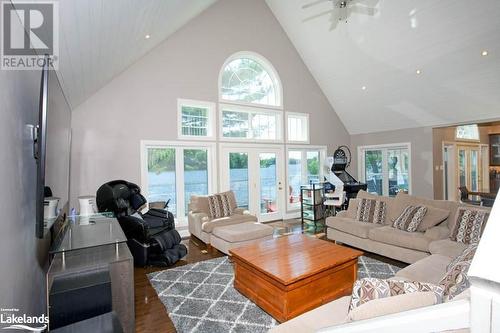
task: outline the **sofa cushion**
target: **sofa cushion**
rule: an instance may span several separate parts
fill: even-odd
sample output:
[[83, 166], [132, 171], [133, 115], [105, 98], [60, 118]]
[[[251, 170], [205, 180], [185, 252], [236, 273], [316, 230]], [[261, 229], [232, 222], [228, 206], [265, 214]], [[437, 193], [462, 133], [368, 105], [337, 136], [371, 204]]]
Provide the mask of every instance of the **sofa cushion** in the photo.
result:
[[349, 307], [349, 311], [361, 306], [364, 304], [376, 299], [380, 299], [404, 294], [408, 294], [416, 292], [427, 292], [429, 291], [434, 293], [439, 301], [441, 301], [443, 293], [443, 287], [438, 285], [416, 281], [400, 281], [388, 279], [387, 280], [375, 278], [363, 278], [355, 282], [353, 287], [350, 306]]
[[439, 254], [450, 257], [450, 258], [454, 258], [458, 256], [467, 248], [466, 244], [456, 242], [449, 239], [444, 239], [440, 240], [432, 241], [429, 245], [429, 252], [432, 254]]
[[348, 311], [350, 300], [350, 296], [346, 296], [328, 303], [285, 322], [271, 329], [268, 333], [288, 333], [292, 332], [301, 333], [315, 333], [320, 329], [345, 323]]
[[209, 208], [208, 197], [209, 196], [202, 196], [192, 195], [190, 199], [189, 209], [190, 209], [192, 213], [201, 213], [210, 214]]
[[368, 238], [369, 231], [375, 228], [382, 228], [383, 226], [373, 223], [360, 222], [349, 218], [335, 217], [328, 217], [326, 220], [326, 224], [327, 226], [361, 238]]
[[385, 196], [381, 196], [374, 194], [369, 193], [363, 190], [360, 190], [357, 195], [357, 199], [363, 199], [363, 198], [367, 199], [378, 200], [382, 201], [386, 203], [386, 219], [385, 224], [391, 224], [393, 220], [399, 216], [403, 208], [398, 202], [396, 202], [394, 198]]
[[471, 261], [473, 258], [477, 249], [478, 245], [478, 243], [473, 243], [466, 247], [462, 253], [452, 260], [449, 264], [447, 268], [447, 271], [451, 269], [453, 266], [462, 261]]
[[450, 239], [456, 241], [460, 243], [469, 244], [479, 242], [481, 236], [489, 216], [489, 212], [488, 210], [469, 207], [460, 207], [457, 212], [455, 220], [456, 220], [454, 228], [451, 233]]
[[422, 221], [417, 229], [417, 231], [421, 231], [422, 232], [427, 230], [441, 223], [446, 220], [449, 216], [450, 215], [450, 211], [448, 210], [426, 205], [427, 211]]
[[[402, 205], [404, 207], [410, 205], [425, 205], [426, 207], [430, 207], [437, 208], [442, 210], [449, 211], [448, 217], [445, 220], [447, 224], [450, 229], [455, 224], [453, 220], [459, 205], [457, 202], [445, 200], [436, 200], [419, 197], [411, 195], [401, 192], [396, 195], [395, 201]], [[421, 227], [419, 231], [423, 231], [423, 227], [427, 227], [438, 219], [439, 215], [445, 213], [437, 211], [431, 214], [425, 218]]]
[[344, 217], [348, 217], [352, 219], [356, 219], [357, 210], [358, 206], [361, 201], [361, 199], [357, 198], [352, 198], [354, 199], [350, 199], [349, 202], [348, 208], [346, 212], [347, 215]]
[[383, 201], [379, 200], [367, 199], [360, 199], [357, 209], [356, 214], [356, 220], [362, 222], [381, 224], [385, 224], [386, 218], [386, 208], [387, 204]]
[[427, 206], [407, 206], [396, 220], [394, 220], [393, 227], [397, 229], [409, 232], [415, 232], [419, 226], [427, 212]]
[[210, 220], [207, 221], [202, 223], [202, 230], [205, 232], [210, 233], [218, 226], [230, 225], [239, 223], [248, 222], [256, 222], [257, 220], [256, 216], [250, 215], [231, 215], [233, 216], [219, 218]]
[[374, 228], [370, 229], [368, 234], [368, 238], [372, 240], [401, 247], [422, 251], [427, 252], [429, 251], [429, 244], [431, 240], [425, 237], [424, 233], [418, 232], [408, 232], [397, 229], [390, 226], [383, 226], [385, 227]]
[[436, 284], [438, 284], [445, 275], [447, 271], [447, 268], [453, 258], [443, 255], [436, 254], [427, 257], [416, 262], [399, 271], [395, 276], [394, 279], [401, 278], [405, 280], [426, 282]]
[[415, 293], [403, 294], [381, 299], [376, 299], [366, 303], [350, 311], [348, 315], [347, 321], [351, 321], [364, 320], [377, 317], [411, 310], [423, 307], [430, 306], [437, 304], [438, 300], [434, 292], [413, 292]]
[[274, 231], [273, 227], [263, 224], [255, 222], [256, 223], [243, 223], [224, 226], [219, 226], [214, 228], [212, 232], [213, 235], [226, 241], [232, 243], [241, 242], [249, 240], [260, 239], [272, 235]]

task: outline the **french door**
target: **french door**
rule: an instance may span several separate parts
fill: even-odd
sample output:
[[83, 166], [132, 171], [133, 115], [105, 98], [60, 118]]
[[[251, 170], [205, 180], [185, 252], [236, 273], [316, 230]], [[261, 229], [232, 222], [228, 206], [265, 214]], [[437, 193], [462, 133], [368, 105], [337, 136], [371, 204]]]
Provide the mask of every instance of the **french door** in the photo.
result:
[[283, 148], [272, 146], [261, 146], [234, 144], [222, 144], [220, 151], [221, 156], [220, 171], [221, 191], [232, 189], [235, 194], [238, 206], [247, 208], [251, 213], [256, 215], [261, 223], [262, 222], [282, 219], [284, 211]]
[[482, 167], [481, 150], [479, 146], [467, 146], [457, 145], [457, 159], [458, 163], [457, 174], [457, 183], [460, 187], [465, 186], [470, 191], [476, 192], [483, 190], [482, 181]]

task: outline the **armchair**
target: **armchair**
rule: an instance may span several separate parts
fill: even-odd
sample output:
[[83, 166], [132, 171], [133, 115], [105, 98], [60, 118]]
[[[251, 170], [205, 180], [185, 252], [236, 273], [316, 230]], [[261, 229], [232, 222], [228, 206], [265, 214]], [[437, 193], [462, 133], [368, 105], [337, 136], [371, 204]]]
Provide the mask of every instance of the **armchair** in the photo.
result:
[[208, 196], [200, 196], [192, 195], [189, 206], [188, 221], [188, 229], [191, 235], [195, 236], [206, 244], [210, 244], [210, 239], [213, 229], [217, 227], [247, 222], [257, 222], [257, 218], [246, 209], [237, 207], [235, 196], [233, 191], [228, 192], [232, 199], [230, 200], [233, 212], [231, 216], [216, 218], [211, 217], [209, 209]]

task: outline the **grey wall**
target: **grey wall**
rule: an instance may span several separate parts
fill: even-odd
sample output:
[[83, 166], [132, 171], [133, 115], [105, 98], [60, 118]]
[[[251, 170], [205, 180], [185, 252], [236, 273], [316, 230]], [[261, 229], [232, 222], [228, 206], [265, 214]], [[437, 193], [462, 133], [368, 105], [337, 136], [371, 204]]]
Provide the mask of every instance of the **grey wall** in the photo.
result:
[[177, 136], [177, 97], [218, 102], [218, 74], [225, 60], [233, 53], [246, 50], [260, 53], [274, 65], [283, 83], [285, 111], [310, 112], [311, 144], [329, 145], [330, 154], [338, 144], [349, 144], [349, 135], [279, 24], [263, 0], [220, 0], [173, 35], [99, 91], [74, 111], [72, 122], [73, 131], [72, 180], [72, 198], [81, 195], [95, 193], [98, 186], [107, 181], [121, 178], [140, 183], [140, 140], [175, 140]]
[[433, 151], [432, 128], [428, 127], [417, 128], [356, 135], [351, 135], [351, 147], [353, 156], [353, 160], [351, 169], [353, 177], [358, 178], [358, 173], [357, 149], [359, 146], [397, 143], [411, 142], [412, 164], [412, 194], [429, 198], [433, 198]]
[[38, 315], [46, 312], [45, 293], [45, 268], [47, 248], [47, 241], [40, 241], [35, 238], [35, 206], [36, 164], [33, 157], [30, 133], [26, 124], [37, 124], [40, 77], [40, 71], [16, 71], [0, 70], [0, 182], [1, 186], [0, 197], [1, 226], [0, 237], [0, 308], [18, 308], [23, 313]]

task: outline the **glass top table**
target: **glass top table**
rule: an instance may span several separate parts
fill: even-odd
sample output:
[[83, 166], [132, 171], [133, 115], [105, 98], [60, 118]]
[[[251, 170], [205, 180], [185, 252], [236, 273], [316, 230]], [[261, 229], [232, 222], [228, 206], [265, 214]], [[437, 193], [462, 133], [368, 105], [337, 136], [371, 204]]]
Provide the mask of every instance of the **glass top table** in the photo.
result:
[[65, 230], [59, 240], [56, 240], [49, 250], [50, 254], [62, 253], [72, 251], [101, 246], [123, 243], [128, 241], [117, 219], [111, 214], [98, 214], [87, 216], [76, 216], [67, 218]]

